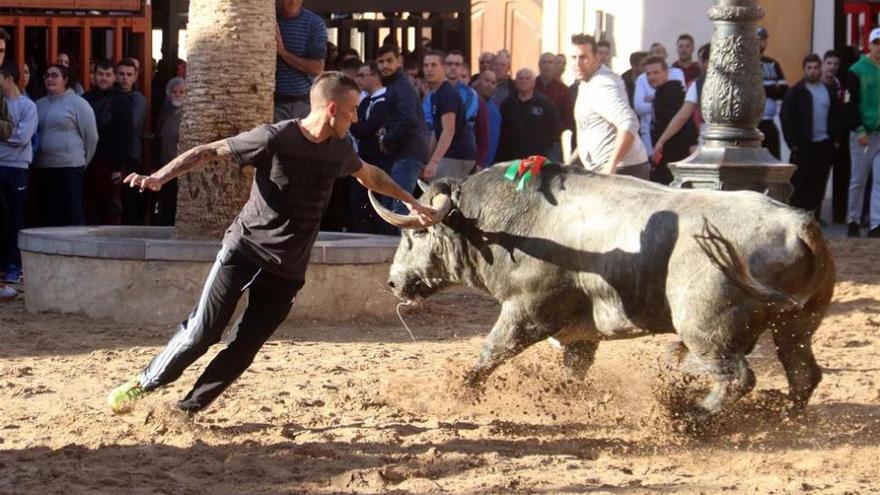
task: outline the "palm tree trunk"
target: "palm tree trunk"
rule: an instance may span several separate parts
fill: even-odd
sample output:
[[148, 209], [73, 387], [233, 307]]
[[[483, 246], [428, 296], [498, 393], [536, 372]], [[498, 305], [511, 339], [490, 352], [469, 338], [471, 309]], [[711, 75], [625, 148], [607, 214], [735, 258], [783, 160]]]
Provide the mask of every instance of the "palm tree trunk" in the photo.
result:
[[[275, 46], [275, 2], [271, 0], [190, 0], [187, 44], [188, 58], [186, 95], [181, 123], [179, 149], [181, 153], [195, 146], [230, 137], [272, 120], [276, 57]], [[187, 238], [216, 238], [221, 235], [247, 200], [252, 176], [250, 169], [240, 170], [235, 165], [211, 163], [201, 170], [195, 171], [182, 178], [180, 183], [176, 224], [176, 236]]]

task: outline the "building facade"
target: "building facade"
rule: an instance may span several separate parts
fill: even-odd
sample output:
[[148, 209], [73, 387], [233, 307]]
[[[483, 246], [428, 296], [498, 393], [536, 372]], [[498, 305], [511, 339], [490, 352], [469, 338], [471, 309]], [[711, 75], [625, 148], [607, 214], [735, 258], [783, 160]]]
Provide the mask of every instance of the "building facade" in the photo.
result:
[[[646, 49], [654, 42], [664, 43], [673, 59], [678, 35], [684, 33], [692, 34], [698, 45], [708, 42], [712, 35], [712, 26], [706, 15], [715, 0], [471, 0], [472, 63], [476, 64], [479, 53], [506, 48], [512, 52], [514, 67], [537, 67], [537, 56], [543, 52], [565, 53], [571, 34], [586, 33], [611, 42], [614, 54], [612, 68], [619, 73], [627, 70], [629, 53]], [[767, 14], [761, 23], [770, 33], [769, 55], [780, 61], [788, 78], [793, 82], [800, 78], [802, 58], [809, 52], [822, 53], [830, 49], [858, 45], [863, 49], [868, 31], [879, 23], [880, 0], [760, 0]]]

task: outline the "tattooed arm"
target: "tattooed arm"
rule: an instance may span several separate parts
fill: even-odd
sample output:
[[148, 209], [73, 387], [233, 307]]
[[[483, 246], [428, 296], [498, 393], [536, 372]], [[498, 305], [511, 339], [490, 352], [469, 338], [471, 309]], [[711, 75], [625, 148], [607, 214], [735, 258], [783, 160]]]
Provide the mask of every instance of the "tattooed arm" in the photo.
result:
[[402, 188], [386, 173], [381, 169], [375, 166], [363, 162], [363, 166], [356, 172], [352, 174], [361, 184], [371, 190], [383, 195], [389, 196], [399, 200], [412, 212], [416, 214], [425, 225], [430, 225], [431, 221], [431, 216], [436, 213], [432, 208], [425, 206], [420, 203], [408, 192]]
[[159, 170], [148, 176], [133, 173], [127, 176], [123, 182], [134, 188], [139, 188], [142, 192], [146, 189], [157, 191], [166, 183], [193, 170], [200, 168], [208, 161], [219, 159], [230, 161], [232, 157], [230, 149], [226, 139], [198, 146], [180, 155]]

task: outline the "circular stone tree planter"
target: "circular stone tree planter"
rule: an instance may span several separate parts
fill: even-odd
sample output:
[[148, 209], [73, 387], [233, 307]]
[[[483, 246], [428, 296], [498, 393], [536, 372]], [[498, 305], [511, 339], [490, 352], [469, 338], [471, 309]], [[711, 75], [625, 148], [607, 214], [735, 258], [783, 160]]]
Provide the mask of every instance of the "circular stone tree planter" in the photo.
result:
[[[52, 312], [84, 314], [96, 318], [107, 318], [123, 323], [175, 324], [186, 317], [198, 299], [206, 277], [221, 245], [220, 241], [182, 240], [173, 238], [173, 227], [96, 226], [28, 229], [21, 232], [19, 238], [25, 274], [26, 306], [29, 312]], [[384, 319], [394, 315], [395, 300], [385, 289], [390, 264], [399, 241], [398, 237], [321, 232], [314, 246], [304, 288], [298, 295], [290, 318], [303, 320], [344, 321], [359, 319]]]

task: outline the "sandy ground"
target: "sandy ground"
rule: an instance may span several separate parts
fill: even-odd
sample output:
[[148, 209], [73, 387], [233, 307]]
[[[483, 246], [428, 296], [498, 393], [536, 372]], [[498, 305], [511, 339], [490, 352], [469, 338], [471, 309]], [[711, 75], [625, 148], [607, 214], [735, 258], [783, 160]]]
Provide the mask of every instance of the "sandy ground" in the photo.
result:
[[678, 432], [658, 400], [663, 355], [669, 336], [603, 344], [586, 382], [569, 380], [562, 368], [560, 351], [542, 342], [499, 370], [479, 403], [461, 398], [461, 374], [471, 363], [498, 310], [492, 301], [462, 290], [442, 294], [406, 317], [419, 341], [413, 344], [400, 324], [327, 326], [315, 324], [284, 327], [264, 349], [250, 370], [213, 407], [190, 420], [171, 408], [217, 349], [196, 364], [177, 383], [141, 401], [130, 415], [112, 416], [103, 405], [107, 390], [136, 373], [171, 335], [172, 328], [128, 326], [76, 317], [26, 314], [21, 300], [0, 308], [0, 494], [49, 493], [189, 494], [336, 493], [498, 493], [855, 494], [880, 493], [880, 243], [868, 240], [834, 241], [839, 281], [833, 305], [815, 340], [815, 351], [826, 375], [804, 416], [790, 417], [780, 410], [779, 390], [786, 390], [782, 370], [765, 340], [750, 359], [758, 376], [758, 388], [706, 433]]

